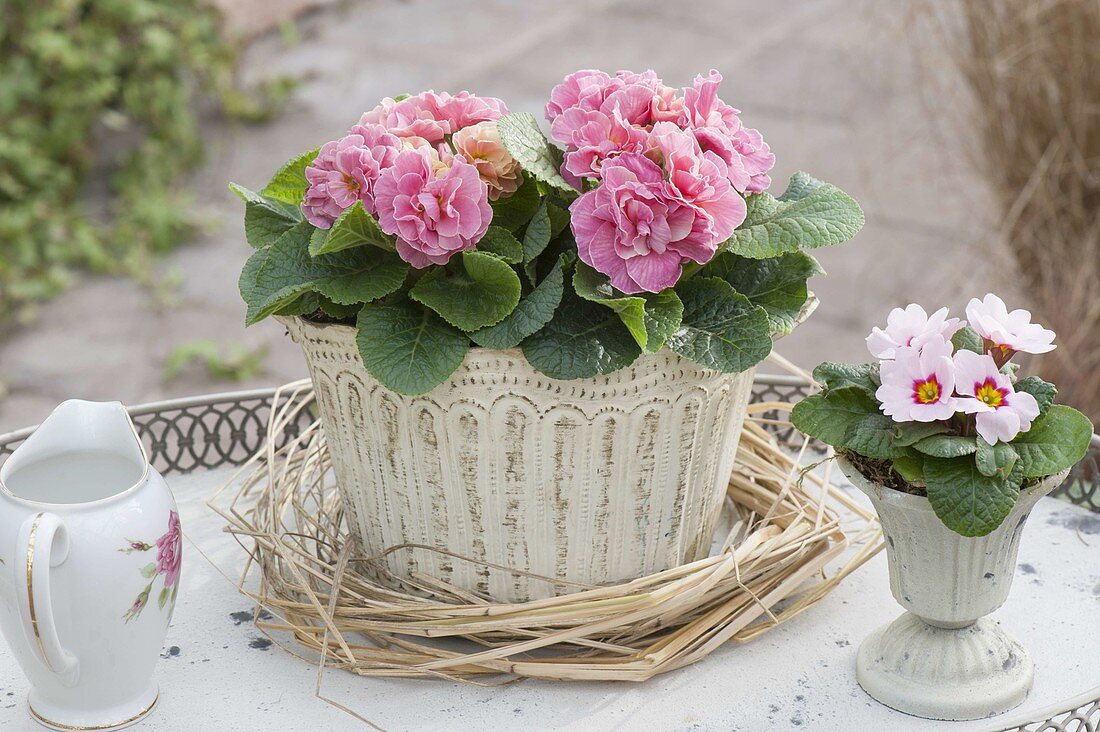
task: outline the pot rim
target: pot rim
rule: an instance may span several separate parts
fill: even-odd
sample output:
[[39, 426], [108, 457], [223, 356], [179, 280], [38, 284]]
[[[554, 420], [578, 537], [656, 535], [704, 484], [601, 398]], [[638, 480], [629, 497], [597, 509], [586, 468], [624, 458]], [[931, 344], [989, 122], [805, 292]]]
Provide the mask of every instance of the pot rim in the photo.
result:
[[[286, 327], [290, 329], [290, 322], [294, 321], [312, 328], [321, 330], [330, 328], [343, 332], [346, 336], [355, 331], [355, 326], [342, 323], [326, 323], [313, 321], [299, 315], [281, 316], [272, 316]], [[793, 332], [796, 328], [805, 322], [816, 310], [820, 303], [820, 299], [810, 290], [804, 304], [795, 319], [794, 324], [789, 332], [784, 334], [772, 334], [772, 342], [777, 341]], [[479, 352], [492, 352], [513, 356], [522, 355], [522, 351], [518, 346], [506, 349], [495, 349], [472, 345], [469, 350]], [[667, 346], [661, 349], [667, 350]]]
[[[853, 463], [841, 454], [836, 453], [836, 458], [842, 472], [854, 486], [869, 495], [873, 494], [882, 500], [906, 504], [909, 509], [934, 512], [927, 496], [909, 493], [879, 483], [868, 478], [857, 469]], [[1054, 474], [1042, 477], [1038, 482], [1020, 490], [1020, 496], [1035, 496], [1040, 497], [1048, 494], [1061, 484], [1068, 476], [1072, 466]]]

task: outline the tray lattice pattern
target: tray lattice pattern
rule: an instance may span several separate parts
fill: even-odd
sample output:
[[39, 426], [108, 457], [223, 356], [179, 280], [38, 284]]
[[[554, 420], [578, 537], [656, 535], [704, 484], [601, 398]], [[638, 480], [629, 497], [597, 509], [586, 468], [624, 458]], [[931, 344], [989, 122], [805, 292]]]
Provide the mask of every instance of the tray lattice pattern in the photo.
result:
[[[167, 474], [241, 464], [257, 451], [264, 442], [274, 389], [216, 394], [140, 405], [131, 409], [131, 414], [153, 464], [160, 472]], [[1051, 495], [1100, 513], [1100, 436], [1095, 436], [1088, 455], [1074, 469], [1068, 481]], [[810, 384], [796, 377], [786, 376], [758, 376], [753, 388], [753, 402], [796, 403], [812, 391]], [[0, 435], [0, 462], [33, 432], [32, 427]], [[801, 445], [802, 436], [786, 424], [768, 426], [781, 441], [796, 447]], [[296, 423], [284, 432], [284, 440], [291, 439], [314, 419], [314, 415], [303, 412]], [[766, 418], [784, 418], [776, 411], [763, 413]]]

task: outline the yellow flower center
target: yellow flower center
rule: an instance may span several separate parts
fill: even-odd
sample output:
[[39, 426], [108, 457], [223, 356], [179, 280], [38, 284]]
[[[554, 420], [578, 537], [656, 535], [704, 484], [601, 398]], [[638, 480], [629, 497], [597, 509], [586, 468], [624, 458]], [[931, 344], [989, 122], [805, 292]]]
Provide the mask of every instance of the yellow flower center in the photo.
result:
[[941, 389], [935, 374], [933, 374], [923, 381], [914, 381], [914, 402], [921, 404], [928, 404], [938, 402], [941, 394]]
[[997, 387], [993, 379], [989, 378], [983, 383], [977, 386], [975, 392], [975, 396], [981, 401], [987, 405], [995, 408], [1000, 406], [1004, 403], [1005, 391]]

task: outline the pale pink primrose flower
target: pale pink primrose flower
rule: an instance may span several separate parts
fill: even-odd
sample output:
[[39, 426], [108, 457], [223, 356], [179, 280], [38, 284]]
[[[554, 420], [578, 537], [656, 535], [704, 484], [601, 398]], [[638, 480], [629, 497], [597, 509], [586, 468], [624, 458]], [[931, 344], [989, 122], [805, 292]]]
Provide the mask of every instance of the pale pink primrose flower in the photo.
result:
[[940, 336], [945, 340], [950, 340], [953, 335], [965, 325], [957, 318], [947, 318], [948, 309], [944, 307], [934, 312], [930, 317], [919, 304], [910, 304], [905, 309], [895, 308], [888, 314], [886, 329], [874, 327], [865, 340], [869, 351], [874, 357], [882, 359], [893, 359], [897, 348], [904, 346], [920, 347], [932, 337]]
[[478, 170], [461, 155], [455, 155], [448, 166], [440, 161], [433, 148], [421, 148], [400, 152], [392, 166], [384, 171], [377, 181], [375, 191], [379, 226], [387, 233], [397, 235], [396, 248], [401, 258], [416, 268], [446, 264], [454, 254], [474, 247], [484, 234], [492, 217], [486, 183], [478, 176]]
[[894, 360], [881, 362], [881, 384], [875, 395], [879, 402], [881, 411], [898, 422], [916, 421], [921, 422], [930, 422], [948, 419], [958, 411], [957, 399], [952, 394], [955, 387], [955, 370], [951, 355], [953, 346], [941, 336], [933, 335], [921, 347], [903, 346], [896, 348]]
[[1056, 333], [1036, 323], [1031, 323], [1031, 314], [1028, 310], [1018, 309], [1009, 312], [1004, 302], [996, 294], [988, 293], [983, 300], [971, 299], [966, 308], [967, 317], [971, 326], [986, 342], [988, 347], [994, 348], [1001, 353], [995, 353], [996, 360], [1002, 364], [1016, 351], [1037, 354], [1049, 352], [1055, 348], [1053, 342]]
[[481, 178], [487, 184], [490, 201], [509, 195], [518, 189], [520, 182], [520, 169], [518, 163], [505, 148], [495, 122], [491, 121], [476, 124], [461, 129], [453, 135], [452, 141], [455, 151], [476, 167]]
[[958, 406], [960, 411], [975, 414], [975, 424], [978, 434], [988, 443], [1009, 442], [1022, 432], [1029, 430], [1032, 422], [1040, 413], [1036, 399], [1029, 393], [1015, 391], [1008, 376], [1000, 372], [995, 360], [989, 355], [960, 350], [954, 357], [956, 372], [956, 390], [959, 395]]
[[718, 242], [713, 234], [711, 220], [708, 214], [677, 199], [667, 185], [661, 168], [641, 153], [624, 153], [606, 162], [603, 167], [603, 180], [597, 189], [583, 194], [571, 204], [571, 224], [581, 260], [609, 277], [613, 286], [626, 293], [658, 292], [675, 284], [681, 275], [683, 263], [689, 259], [704, 264], [714, 256]]

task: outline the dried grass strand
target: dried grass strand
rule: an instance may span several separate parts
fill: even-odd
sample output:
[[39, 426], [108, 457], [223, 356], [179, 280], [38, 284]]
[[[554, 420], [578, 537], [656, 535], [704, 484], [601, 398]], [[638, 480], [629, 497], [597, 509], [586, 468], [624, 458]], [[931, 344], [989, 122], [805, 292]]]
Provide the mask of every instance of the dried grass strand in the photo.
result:
[[[753, 418], [745, 422], [725, 504], [728, 528], [717, 552], [701, 560], [612, 586], [581, 588], [572, 594], [524, 603], [498, 603], [424, 574], [401, 578], [386, 574], [380, 556], [365, 556], [347, 534], [321, 427], [316, 421], [278, 448], [287, 427], [313, 402], [309, 381], [298, 381], [278, 390], [271, 415], [267, 443], [208, 502], [247, 554], [236, 586], [273, 619], [255, 622], [281, 648], [318, 663], [317, 695], [373, 726], [371, 722], [320, 693], [324, 669], [341, 668], [363, 676], [442, 678], [493, 686], [523, 678], [642, 681], [698, 661], [728, 642], [745, 642], [807, 610], [827, 595], [843, 578], [881, 549], [881, 535], [871, 514], [841, 491], [830, 489], [826, 478], [801, 471], [804, 450], [792, 456]], [[387, 549], [382, 555], [414, 547], [480, 563], [440, 547], [409, 545]], [[753, 404], [752, 414], [790, 411], [789, 403]], [[273, 635], [289, 633], [296, 649]]]

